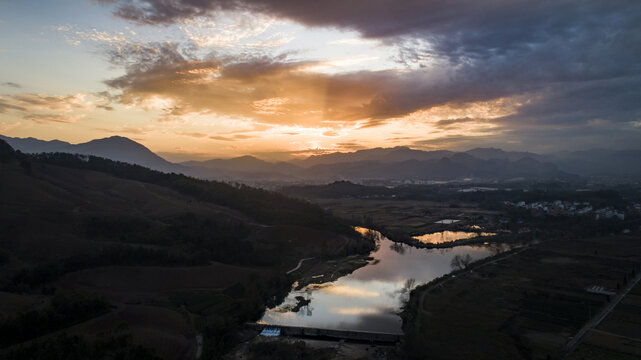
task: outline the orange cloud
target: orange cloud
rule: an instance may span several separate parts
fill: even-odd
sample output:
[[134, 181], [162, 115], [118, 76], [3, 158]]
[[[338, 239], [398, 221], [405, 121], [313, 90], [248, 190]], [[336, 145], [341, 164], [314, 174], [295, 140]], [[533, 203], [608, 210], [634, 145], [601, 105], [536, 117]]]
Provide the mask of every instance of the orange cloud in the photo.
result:
[[79, 119], [84, 117], [84, 115], [78, 115], [56, 114], [30, 114], [23, 116], [23, 119], [33, 121], [40, 124], [53, 123], [75, 123]]

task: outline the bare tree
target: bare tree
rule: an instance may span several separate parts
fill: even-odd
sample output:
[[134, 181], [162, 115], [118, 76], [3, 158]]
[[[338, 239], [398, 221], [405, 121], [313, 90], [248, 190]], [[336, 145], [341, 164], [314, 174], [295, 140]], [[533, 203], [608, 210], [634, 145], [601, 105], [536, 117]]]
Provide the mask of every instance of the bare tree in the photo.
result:
[[453, 257], [451, 262], [450, 264], [453, 270], [462, 270], [466, 268], [473, 262], [473, 258], [468, 254], [467, 254], [463, 256], [457, 254]]

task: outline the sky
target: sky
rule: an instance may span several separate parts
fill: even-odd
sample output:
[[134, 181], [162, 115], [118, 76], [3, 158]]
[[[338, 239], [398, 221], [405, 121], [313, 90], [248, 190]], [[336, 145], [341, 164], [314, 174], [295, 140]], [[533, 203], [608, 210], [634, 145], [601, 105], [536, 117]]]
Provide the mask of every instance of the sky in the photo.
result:
[[400, 146], [426, 150], [442, 149], [461, 150], [482, 147], [548, 152], [596, 148], [641, 149], [641, 2], [637, 0], [488, 0], [314, 0], [0, 0], [0, 135], [78, 142], [115, 135], [130, 137], [171, 161], [233, 157], [249, 154], [273, 161], [329, 152]]

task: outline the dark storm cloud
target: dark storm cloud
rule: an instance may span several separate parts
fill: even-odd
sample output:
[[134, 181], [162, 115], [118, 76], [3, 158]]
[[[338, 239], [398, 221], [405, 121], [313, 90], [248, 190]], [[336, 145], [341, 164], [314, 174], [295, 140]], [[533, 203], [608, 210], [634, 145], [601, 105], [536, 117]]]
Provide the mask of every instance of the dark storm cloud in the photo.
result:
[[[320, 108], [326, 120], [366, 120], [364, 127], [381, 126], [390, 118], [444, 104], [462, 104], [520, 95], [529, 98], [512, 115], [493, 120], [506, 135], [541, 136], [551, 129], [566, 136], [588, 130], [590, 138], [597, 138], [600, 128], [603, 142], [616, 138], [612, 132], [637, 133], [641, 115], [641, 2], [636, 0], [565, 0], [547, 1], [499, 0], [488, 2], [473, 0], [408, 0], [401, 2], [389, 0], [330, 0], [313, 2], [293, 0], [98, 0], [114, 5], [118, 16], [144, 24], [171, 24], [193, 17], [228, 10], [256, 12], [292, 20], [311, 27], [331, 27], [359, 31], [364, 37], [380, 39], [398, 48], [398, 60], [413, 69], [404, 72], [382, 71], [332, 75], [303, 73], [299, 71], [305, 64], [288, 62], [287, 58], [198, 60], [170, 47], [119, 59], [128, 69], [127, 75], [108, 83], [134, 98], [143, 91], [162, 91], [159, 78], [179, 83], [189, 77], [202, 85], [204, 78], [194, 79], [198, 70], [214, 66], [220, 70], [220, 82], [205, 87], [209, 104], [183, 98], [181, 102], [184, 107], [217, 109], [223, 112], [247, 115], [252, 113], [251, 102], [265, 97], [288, 96], [298, 93], [313, 94], [306, 106]], [[254, 92], [230, 91], [232, 82], [246, 84]], [[274, 81], [287, 85], [280, 94]], [[303, 116], [293, 116], [291, 122], [303, 121]]]
[[478, 119], [467, 117], [464, 118], [440, 120], [435, 122], [434, 126], [441, 129], [448, 129], [460, 124], [473, 122], [477, 123], [481, 121], [483, 121], [483, 119]]
[[570, 38], [577, 32], [593, 26], [602, 19], [617, 22], [639, 10], [639, 2], [635, 0], [590, 1], [574, 0], [497, 0], [490, 2], [471, 0], [407, 0], [400, 2], [393, 0], [336, 0], [314, 1], [286, 0], [98, 0], [104, 3], [115, 4], [117, 15], [126, 19], [148, 24], [169, 24], [197, 16], [210, 14], [224, 10], [234, 10], [256, 12], [293, 20], [309, 26], [335, 27], [357, 30], [366, 37], [377, 38], [388, 38], [410, 35], [430, 40], [439, 51], [451, 55], [462, 55], [471, 53], [496, 55], [510, 48], [526, 48], [545, 41], [554, 36]]

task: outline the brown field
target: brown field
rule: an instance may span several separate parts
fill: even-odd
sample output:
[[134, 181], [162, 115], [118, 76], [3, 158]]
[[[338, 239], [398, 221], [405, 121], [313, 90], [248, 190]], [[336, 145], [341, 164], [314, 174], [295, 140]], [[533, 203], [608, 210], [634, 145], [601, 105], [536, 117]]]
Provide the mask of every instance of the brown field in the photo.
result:
[[432, 285], [418, 291], [413, 295], [418, 308], [414, 310], [410, 304], [410, 313], [417, 312], [416, 318], [406, 319], [406, 333], [409, 341], [413, 343], [433, 359], [464, 358], [487, 359], [533, 359], [562, 358], [563, 346], [592, 315], [596, 313], [607, 301], [606, 296], [588, 293], [585, 289], [593, 285], [598, 285], [608, 289], [614, 289], [641, 259], [641, 250], [638, 246], [638, 239], [633, 236], [615, 236], [581, 240], [559, 239], [547, 241], [459, 275], [441, 285]]
[[[369, 217], [378, 226], [383, 226], [392, 231], [400, 231], [412, 235], [418, 235], [430, 232], [463, 228], [473, 225], [483, 226], [490, 219], [498, 214], [497, 212], [480, 209], [476, 203], [469, 203], [457, 202], [456, 207], [452, 207], [450, 202], [418, 201], [406, 200], [357, 199], [314, 199], [314, 201], [324, 208], [331, 210], [336, 215], [348, 219], [353, 219], [361, 222], [365, 217]], [[458, 219], [462, 222], [450, 225], [435, 224], [435, 222], [443, 219]]]
[[613, 312], [609, 314], [607, 318], [599, 325], [598, 329], [631, 338], [641, 339], [641, 297], [637, 295], [628, 295], [622, 302], [617, 305]]
[[599, 346], [583, 343], [578, 349], [565, 359], [570, 360], [638, 360], [639, 356], [624, 354], [623, 353]]
[[597, 328], [589, 331], [579, 346], [568, 358], [572, 360], [603, 359], [603, 360], [628, 359], [637, 359], [641, 358], [641, 295], [637, 295], [641, 287], [641, 283], [638, 283], [614, 309]]
[[[567, 358], [572, 360], [595, 359], [610, 359], [614, 360], [623, 359], [637, 359], [641, 358], [641, 341], [636, 341], [618, 336], [613, 334], [590, 331], [583, 340], [583, 342], [574, 353]], [[598, 356], [590, 355], [590, 349], [592, 353], [600, 354]]]

